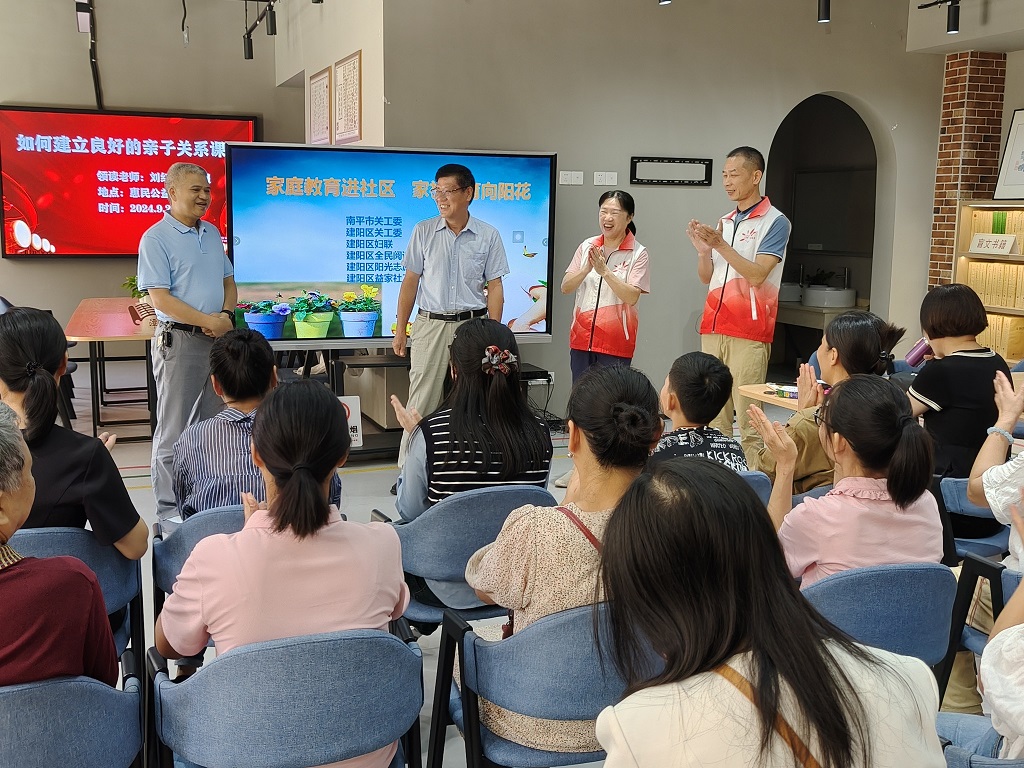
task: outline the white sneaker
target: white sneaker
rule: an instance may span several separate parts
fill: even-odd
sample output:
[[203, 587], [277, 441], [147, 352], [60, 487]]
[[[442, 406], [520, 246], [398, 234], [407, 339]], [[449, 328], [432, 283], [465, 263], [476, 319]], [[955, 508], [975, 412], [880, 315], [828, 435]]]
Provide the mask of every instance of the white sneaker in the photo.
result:
[[557, 478], [554, 482], [555, 487], [562, 488], [566, 488], [569, 484], [574, 474], [575, 468], [573, 467], [568, 472]]

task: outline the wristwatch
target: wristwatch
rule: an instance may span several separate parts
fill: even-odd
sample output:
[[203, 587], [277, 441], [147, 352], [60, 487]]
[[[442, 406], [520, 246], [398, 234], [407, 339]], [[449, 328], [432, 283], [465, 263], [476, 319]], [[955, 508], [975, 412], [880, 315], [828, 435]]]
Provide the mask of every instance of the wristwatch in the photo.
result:
[[236, 327], [236, 316], [234, 311], [227, 309], [222, 309], [220, 313], [227, 315], [230, 321], [233, 328]]

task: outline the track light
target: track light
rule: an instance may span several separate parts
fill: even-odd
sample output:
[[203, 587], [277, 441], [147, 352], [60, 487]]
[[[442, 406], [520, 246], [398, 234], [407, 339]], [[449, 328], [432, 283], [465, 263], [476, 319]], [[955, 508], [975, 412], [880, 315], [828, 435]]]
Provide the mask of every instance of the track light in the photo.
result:
[[947, 21], [946, 32], [951, 35], [959, 33], [959, 27], [960, 11], [959, 0], [950, 0], [947, 10]]
[[322, 4], [323, 2], [323, 0], [313, 0], [311, 1], [315, 4]]
[[818, 8], [817, 15], [817, 19], [818, 23], [826, 23], [830, 22], [830, 0], [818, 0], [817, 7]]
[[666, 5], [671, 4], [672, 0], [658, 0], [658, 2], [659, 6], [663, 6]]
[[243, 36], [243, 55], [245, 60], [253, 60], [253, 47], [251, 35], [247, 34]]
[[277, 34], [276, 21], [276, 13], [272, 3], [269, 3], [267, 7], [265, 19], [266, 23], [266, 31], [268, 36], [272, 36]]

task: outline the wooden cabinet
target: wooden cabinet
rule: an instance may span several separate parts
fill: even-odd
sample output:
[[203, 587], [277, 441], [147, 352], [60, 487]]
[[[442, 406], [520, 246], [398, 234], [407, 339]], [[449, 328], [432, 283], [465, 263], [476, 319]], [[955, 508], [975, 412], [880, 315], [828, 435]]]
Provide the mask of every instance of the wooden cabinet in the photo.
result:
[[979, 343], [992, 348], [1004, 357], [1011, 366], [1024, 357], [1024, 255], [981, 254], [969, 252], [975, 234], [1015, 235], [1018, 249], [1024, 248], [1024, 202], [979, 201], [960, 201], [957, 215], [955, 241], [954, 281], [971, 286], [981, 298], [989, 317], [989, 328], [977, 338]]

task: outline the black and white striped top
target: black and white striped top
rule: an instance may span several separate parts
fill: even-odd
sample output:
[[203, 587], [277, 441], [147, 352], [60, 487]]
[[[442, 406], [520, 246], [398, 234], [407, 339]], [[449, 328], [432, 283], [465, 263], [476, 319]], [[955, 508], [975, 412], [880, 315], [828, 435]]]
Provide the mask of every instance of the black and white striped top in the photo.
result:
[[446, 464], [450, 451], [457, 450], [458, 444], [450, 439], [450, 419], [451, 409], [443, 409], [424, 419], [420, 425], [426, 449], [427, 499], [430, 506], [455, 493], [480, 488], [503, 485], [528, 484], [546, 487], [553, 449], [549, 438], [543, 448], [543, 461], [537, 466], [526, 470], [520, 475], [503, 480], [499, 479], [502, 466], [502, 457], [499, 451], [492, 450], [490, 470], [483, 472], [483, 451], [478, 445], [473, 454], [461, 454], [457, 464]]

